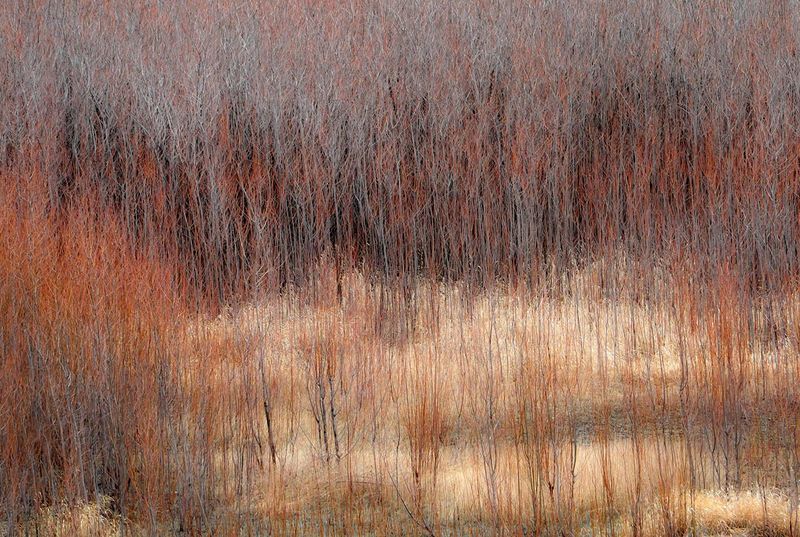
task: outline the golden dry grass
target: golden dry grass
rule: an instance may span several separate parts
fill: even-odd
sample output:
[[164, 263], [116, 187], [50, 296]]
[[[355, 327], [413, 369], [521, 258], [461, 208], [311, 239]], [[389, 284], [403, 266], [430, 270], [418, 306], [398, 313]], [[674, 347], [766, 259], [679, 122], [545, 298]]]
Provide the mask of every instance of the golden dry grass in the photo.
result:
[[[263, 363], [271, 415], [271, 432], [276, 449], [276, 466], [267, 464], [264, 416], [249, 417], [246, 403], [237, 419], [255, 422], [264, 469], [254, 485], [258, 495], [249, 508], [264, 515], [290, 519], [339, 517], [343, 531], [355, 531], [367, 513], [425, 533], [489, 524], [496, 530], [515, 531], [540, 520], [538, 531], [556, 527], [653, 535], [671, 531], [792, 533], [789, 489], [778, 468], [756, 457], [770, 455], [768, 446], [749, 440], [735, 446], [709, 434], [715, 419], [697, 412], [714, 407], [714, 382], [722, 383], [714, 359], [705, 349], [722, 320], [705, 319], [706, 327], [693, 327], [669, 304], [674, 282], [658, 283], [669, 294], [642, 302], [626, 298], [598, 299], [594, 294], [597, 268], [587, 267], [574, 278], [569, 296], [521, 295], [499, 290], [467, 298], [459, 288], [420, 283], [413, 326], [402, 312], [380, 318], [367, 282], [356, 274], [346, 280], [344, 302], [337, 304], [331, 286], [321, 285], [315, 298], [286, 296], [189, 323], [190, 339], [215, 342], [213, 348], [238, 349], [231, 360], [216, 364], [209, 389], [216, 397], [243, 391], [239, 383], [258, 376]], [[786, 381], [779, 369], [768, 371], [759, 366], [766, 353], [793, 353], [791, 327], [786, 337], [765, 350], [762, 343], [745, 346], [736, 366], [748, 374], [737, 379], [741, 404], [758, 409], [755, 397], [780, 397], [780, 393], [757, 391], [766, 381], [773, 390]], [[320, 426], [320, 408], [332, 402], [336, 411], [326, 408], [328, 423]], [[763, 496], [750, 491], [759, 483], [772, 483]], [[319, 383], [330, 389], [319, 399]]]

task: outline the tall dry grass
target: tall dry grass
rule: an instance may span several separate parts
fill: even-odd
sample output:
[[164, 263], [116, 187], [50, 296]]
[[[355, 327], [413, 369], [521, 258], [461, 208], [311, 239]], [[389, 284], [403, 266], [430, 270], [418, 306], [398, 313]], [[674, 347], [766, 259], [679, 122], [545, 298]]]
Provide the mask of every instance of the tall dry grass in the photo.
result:
[[495, 2], [482, 0], [270, 3], [202, 0], [181, 3], [11, 0], [0, 8], [0, 508], [7, 534], [234, 533], [668, 535], [738, 532], [797, 535], [799, 485], [798, 244], [800, 169], [797, 2], [753, 0], [690, 2], [624, 1]]

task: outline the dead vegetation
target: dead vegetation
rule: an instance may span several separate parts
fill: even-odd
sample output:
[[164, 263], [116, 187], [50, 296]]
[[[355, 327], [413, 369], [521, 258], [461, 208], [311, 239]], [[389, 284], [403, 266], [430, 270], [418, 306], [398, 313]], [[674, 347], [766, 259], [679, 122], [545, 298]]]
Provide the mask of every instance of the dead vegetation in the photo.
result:
[[799, 535], [800, 309], [798, 249], [800, 182], [800, 102], [797, 3], [754, 0], [689, 2], [611, 1], [497, 2], [482, 0], [270, 3], [205, 0], [185, 2], [11, 1], [0, 7], [0, 488], [3, 531], [9, 534], [298, 534]]

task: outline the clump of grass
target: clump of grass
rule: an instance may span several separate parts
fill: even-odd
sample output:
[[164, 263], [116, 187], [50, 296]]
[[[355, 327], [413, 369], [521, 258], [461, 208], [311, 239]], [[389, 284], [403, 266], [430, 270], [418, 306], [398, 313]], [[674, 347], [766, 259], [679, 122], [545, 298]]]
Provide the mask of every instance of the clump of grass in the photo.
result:
[[126, 527], [126, 523], [111, 509], [110, 505], [112, 501], [110, 497], [101, 497], [91, 504], [73, 505], [63, 504], [46, 508], [33, 519], [25, 524], [23, 531], [27, 533], [49, 535], [56, 537], [74, 536], [79, 537], [97, 537], [118, 535], [123, 532], [135, 534], [138, 532], [133, 528]]

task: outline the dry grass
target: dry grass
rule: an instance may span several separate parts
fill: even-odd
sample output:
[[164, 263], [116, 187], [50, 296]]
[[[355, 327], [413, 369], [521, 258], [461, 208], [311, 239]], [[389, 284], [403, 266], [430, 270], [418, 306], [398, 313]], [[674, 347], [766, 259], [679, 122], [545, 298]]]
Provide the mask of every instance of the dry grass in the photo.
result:
[[[49, 507], [38, 513], [32, 525], [23, 529], [24, 533], [29, 533], [59, 537], [109, 537], [120, 534], [125, 526], [118, 515], [110, 509], [111, 498], [103, 497], [90, 504], [76, 505], [61, 505]], [[137, 532], [126, 527], [125, 531]]]
[[[791, 329], [767, 351], [763, 342], [745, 345], [735, 367], [748, 371], [736, 388], [740, 415], [760, 417], [757, 424], [745, 418], [733, 426], [715, 399], [727, 387], [716, 368], [720, 357], [709, 346], [709, 331], [716, 335], [718, 319], [701, 331], [682, 323], [688, 318], [674, 309], [675, 282], [660, 280], [646, 304], [620, 297], [603, 301], [594, 297], [596, 266], [574, 277], [569, 298], [492, 292], [466, 298], [457, 287], [419, 287], [415, 326], [409, 329], [405, 318], [388, 316], [395, 325], [376, 328], [375, 302], [367, 282], [357, 275], [343, 281], [348, 293], [340, 305], [335, 299], [336, 280], [318, 287], [316, 299], [281, 297], [189, 325], [190, 334], [204, 333], [213, 340], [242, 341], [252, 354], [235, 364], [235, 380], [258, 376], [245, 370], [266, 365], [272, 432], [257, 418], [260, 455], [267, 462], [266, 437], [276, 445], [276, 463], [263, 473], [265, 484], [251, 508], [263, 515], [302, 520], [316, 512], [317, 522], [347, 531], [375, 531], [369, 516], [379, 516], [392, 528], [412, 527], [430, 533], [485, 525], [510, 531], [541, 523], [539, 531], [555, 529], [651, 533], [740, 529], [793, 533], [789, 517], [797, 514], [788, 502], [794, 486], [784, 477], [791, 472], [779, 459], [795, 449], [783, 443], [788, 408], [764, 406], [788, 396], [771, 390], [790, 382], [794, 371], [759, 367], [767, 353], [794, 355]], [[770, 486], [762, 501], [774, 509], [748, 512], [749, 489]], [[223, 375], [210, 391], [216, 394], [242, 390]], [[324, 394], [325, 403], [320, 402], [319, 385], [335, 387]], [[659, 291], [666, 293], [659, 302], [651, 298]], [[731, 441], [730, 427], [741, 427]]]

